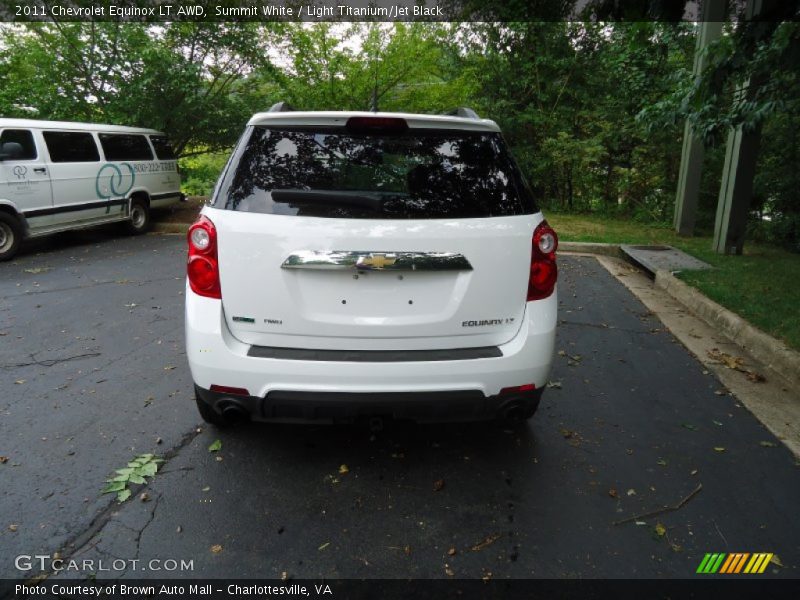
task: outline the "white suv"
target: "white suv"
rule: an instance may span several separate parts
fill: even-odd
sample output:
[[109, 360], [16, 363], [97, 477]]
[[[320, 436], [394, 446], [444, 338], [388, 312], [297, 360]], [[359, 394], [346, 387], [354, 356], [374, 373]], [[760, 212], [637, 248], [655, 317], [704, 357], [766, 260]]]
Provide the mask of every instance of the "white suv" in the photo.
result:
[[358, 112], [294, 112], [281, 103], [251, 119], [223, 173], [210, 202], [189, 230], [186, 299], [186, 343], [199, 411], [205, 420], [220, 426], [245, 418], [264, 421], [352, 420], [360, 417], [455, 421], [497, 417], [521, 420], [534, 415], [552, 364], [557, 311], [555, 252], [558, 238], [542, 216], [495, 123], [460, 108], [453, 116]]

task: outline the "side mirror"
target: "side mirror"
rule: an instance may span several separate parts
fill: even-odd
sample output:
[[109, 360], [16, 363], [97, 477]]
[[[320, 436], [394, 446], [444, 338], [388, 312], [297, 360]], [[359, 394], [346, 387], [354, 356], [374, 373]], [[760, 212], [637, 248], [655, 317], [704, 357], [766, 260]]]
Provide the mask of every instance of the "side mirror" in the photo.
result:
[[0, 145], [0, 161], [5, 160], [11, 160], [21, 158], [24, 154], [23, 146], [16, 142], [6, 142], [1, 144]]

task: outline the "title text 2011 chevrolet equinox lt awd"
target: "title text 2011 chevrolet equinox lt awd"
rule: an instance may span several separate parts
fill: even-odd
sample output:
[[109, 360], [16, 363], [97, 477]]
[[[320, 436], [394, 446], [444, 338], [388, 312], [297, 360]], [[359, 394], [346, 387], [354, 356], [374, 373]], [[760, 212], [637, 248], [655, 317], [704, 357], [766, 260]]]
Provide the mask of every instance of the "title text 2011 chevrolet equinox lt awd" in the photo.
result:
[[252, 118], [226, 166], [211, 200], [189, 231], [186, 301], [186, 344], [199, 410], [204, 420], [221, 426], [242, 418], [265, 421], [351, 420], [363, 416], [452, 421], [498, 417], [521, 420], [534, 415], [552, 363], [557, 310], [555, 253], [558, 239], [541, 214], [496, 125], [463, 108], [451, 116], [372, 112], [294, 112], [280, 104]]

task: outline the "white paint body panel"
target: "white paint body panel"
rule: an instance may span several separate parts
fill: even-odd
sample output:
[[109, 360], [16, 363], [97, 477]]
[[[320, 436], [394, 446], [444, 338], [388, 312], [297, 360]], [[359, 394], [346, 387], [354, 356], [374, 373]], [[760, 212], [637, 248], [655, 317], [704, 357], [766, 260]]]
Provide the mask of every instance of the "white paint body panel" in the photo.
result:
[[253, 395], [263, 397], [270, 391], [303, 391], [364, 393], [480, 390], [487, 396], [498, 394], [503, 387], [533, 383], [539, 388], [545, 387], [550, 372], [554, 348], [556, 315], [558, 302], [556, 293], [543, 300], [527, 303], [519, 330], [513, 338], [500, 346], [503, 357], [454, 361], [374, 363], [289, 360], [257, 358], [246, 356], [250, 346], [234, 338], [228, 328], [221, 301], [196, 295], [186, 286], [186, 333], [187, 355], [193, 379], [198, 386], [207, 389], [213, 384], [246, 388]]
[[[223, 304], [230, 332], [240, 341], [254, 345], [324, 349], [387, 350], [443, 349], [497, 345], [509, 341], [519, 330], [525, 306], [530, 258], [532, 232], [543, 219], [541, 214], [478, 219], [392, 220], [338, 219], [256, 214], [205, 207], [201, 212], [216, 225]], [[370, 272], [281, 269], [281, 265], [290, 254], [303, 250], [322, 251], [344, 250], [378, 252], [458, 252], [474, 267], [470, 271]], [[503, 324], [464, 327], [464, 322], [499, 321]], [[233, 320], [234, 316], [255, 320], [255, 324]]]

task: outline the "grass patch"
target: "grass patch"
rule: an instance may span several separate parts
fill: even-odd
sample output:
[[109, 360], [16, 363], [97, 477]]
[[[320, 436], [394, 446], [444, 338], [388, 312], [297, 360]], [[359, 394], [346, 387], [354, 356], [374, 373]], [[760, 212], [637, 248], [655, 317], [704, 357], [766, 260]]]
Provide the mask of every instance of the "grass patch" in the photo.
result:
[[666, 244], [674, 246], [714, 266], [712, 271], [683, 271], [678, 277], [701, 291], [707, 296], [771, 335], [780, 338], [796, 350], [800, 350], [800, 256], [771, 246], [747, 242], [742, 256], [719, 255], [712, 251], [712, 237], [678, 237], [671, 228], [644, 225], [636, 222], [585, 215], [547, 213], [547, 219], [564, 241], [647, 244]]

